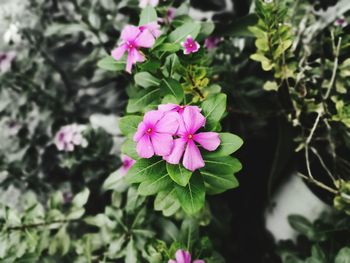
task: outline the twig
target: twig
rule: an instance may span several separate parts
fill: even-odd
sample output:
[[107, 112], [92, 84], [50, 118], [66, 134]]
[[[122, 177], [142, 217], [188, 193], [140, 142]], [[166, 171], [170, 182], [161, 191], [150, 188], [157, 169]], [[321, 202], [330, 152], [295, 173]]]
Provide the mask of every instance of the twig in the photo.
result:
[[297, 175], [302, 178], [318, 186], [323, 189], [332, 193], [336, 195], [338, 194], [338, 191], [337, 190], [332, 188], [317, 180], [313, 178], [311, 178], [299, 172], [298, 171]]
[[336, 181], [334, 177], [330, 171], [325, 164], [322, 158], [318, 152], [314, 147], [311, 147], [312, 152], [316, 155], [321, 165], [325, 170], [335, 186], [337, 185], [335, 183]]

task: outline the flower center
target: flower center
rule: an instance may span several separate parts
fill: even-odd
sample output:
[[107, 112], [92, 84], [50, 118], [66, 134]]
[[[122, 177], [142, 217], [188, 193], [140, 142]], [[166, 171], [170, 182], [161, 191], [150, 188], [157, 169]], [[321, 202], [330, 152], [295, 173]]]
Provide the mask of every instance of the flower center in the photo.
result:
[[180, 109], [184, 109], [186, 107], [182, 105], [181, 104]]
[[193, 135], [191, 134], [189, 134], [188, 137], [189, 140], [192, 140], [193, 139]]
[[0, 54], [0, 62], [1, 62], [7, 58], [7, 55], [5, 54]]
[[148, 128], [146, 132], [149, 134], [153, 131], [152, 130], [151, 128]]
[[192, 48], [193, 46], [193, 44], [191, 42], [189, 45], [189, 48]]

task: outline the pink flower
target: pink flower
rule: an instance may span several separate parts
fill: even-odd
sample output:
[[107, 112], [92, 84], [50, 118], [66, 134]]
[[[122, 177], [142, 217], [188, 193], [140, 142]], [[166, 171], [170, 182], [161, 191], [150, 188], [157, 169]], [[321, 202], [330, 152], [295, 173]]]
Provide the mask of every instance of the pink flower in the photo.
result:
[[209, 50], [214, 49], [221, 41], [221, 39], [217, 37], [208, 37], [205, 41], [204, 46]]
[[187, 40], [181, 43], [181, 44], [184, 49], [184, 54], [187, 55], [191, 53], [195, 53], [199, 50], [200, 46], [198, 42], [195, 41], [192, 37], [193, 36], [189, 36], [185, 39]]
[[153, 46], [155, 42], [155, 38], [149, 30], [145, 30], [141, 31], [138, 27], [129, 25], [124, 28], [121, 34], [121, 38], [122, 40], [121, 44], [117, 48], [113, 50], [111, 54], [114, 59], [120, 60], [126, 51], [128, 53], [126, 69], [127, 72], [131, 73], [132, 66], [138, 62], [144, 62], [145, 58], [138, 48], [149, 48]]
[[86, 125], [70, 124], [72, 125], [68, 125], [61, 127], [61, 128], [56, 134], [54, 141], [58, 150], [62, 151], [66, 151], [69, 152], [74, 150], [75, 146], [82, 146], [83, 148], [87, 147], [88, 143], [86, 139], [83, 137], [82, 132], [86, 129]]
[[220, 144], [219, 134], [214, 132], [204, 132], [196, 133], [199, 129], [205, 125], [205, 117], [196, 109], [192, 107], [186, 107], [183, 112], [182, 117], [179, 118], [179, 128], [177, 134], [180, 137], [174, 140], [174, 146], [171, 153], [168, 155], [163, 157], [167, 162], [172, 164], [176, 164], [180, 163], [180, 160], [183, 154], [183, 162], [184, 167], [191, 171], [195, 171], [196, 169], [204, 167], [204, 162], [200, 152], [196, 143], [200, 145], [205, 149], [209, 151], [215, 151]]
[[184, 250], [178, 249], [180, 250], [177, 250], [175, 255], [176, 259], [177, 260], [172, 260], [172, 259], [168, 261], [168, 263], [201, 263], [205, 263], [205, 261], [203, 260], [198, 260], [200, 259], [195, 260], [192, 262], [191, 260], [191, 256], [189, 252]]
[[337, 26], [344, 27], [346, 27], [348, 24], [346, 19], [344, 18], [346, 17], [341, 17], [337, 19], [336, 19], [334, 24]]
[[4, 52], [0, 52], [0, 73], [2, 74], [8, 72], [11, 68], [12, 62], [14, 59], [16, 55], [17, 54], [13, 51], [11, 51], [6, 53]]
[[144, 8], [149, 5], [153, 7], [156, 7], [158, 5], [159, 1], [160, 0], [140, 0], [139, 2], [139, 6], [140, 8]]
[[196, 106], [180, 105], [169, 103], [167, 104], [163, 104], [158, 106], [158, 110], [165, 112], [170, 112], [170, 111], [174, 112], [178, 112], [181, 116], [183, 113], [185, 108], [192, 108], [200, 112], [201, 110], [200, 108]]
[[169, 7], [167, 11], [167, 16], [166, 14], [167, 20], [170, 22], [168, 23], [172, 22], [175, 17], [176, 8], [172, 7]]
[[142, 33], [145, 30], [147, 30], [152, 34], [155, 39], [159, 37], [161, 34], [160, 25], [156, 22], [151, 22], [144, 25], [140, 26], [139, 25], [139, 29]]
[[123, 175], [127, 174], [128, 170], [134, 165], [136, 161], [130, 157], [126, 155], [121, 155], [122, 165], [119, 170], [120, 174]]
[[172, 136], [177, 132], [179, 125], [178, 118], [178, 114], [175, 112], [165, 113], [161, 111], [152, 110], [146, 113], [142, 122], [138, 126], [137, 131], [134, 136], [134, 141], [138, 143], [136, 149], [139, 156], [143, 158], [150, 158], [155, 154], [161, 156], [169, 155], [173, 147], [174, 141]]

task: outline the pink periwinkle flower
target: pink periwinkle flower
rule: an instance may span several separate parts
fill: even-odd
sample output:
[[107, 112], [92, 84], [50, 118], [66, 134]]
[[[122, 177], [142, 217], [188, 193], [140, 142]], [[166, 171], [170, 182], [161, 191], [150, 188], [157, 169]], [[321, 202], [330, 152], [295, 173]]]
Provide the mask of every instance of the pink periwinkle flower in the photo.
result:
[[179, 125], [178, 115], [176, 112], [172, 112], [166, 113], [158, 110], [154, 110], [146, 113], [142, 122], [138, 126], [137, 131], [134, 136], [134, 141], [138, 143], [136, 149], [139, 156], [143, 158], [150, 158], [155, 154], [161, 156], [165, 156], [170, 154], [174, 144], [173, 135], [175, 135], [178, 129]]
[[114, 59], [120, 60], [126, 51], [128, 53], [127, 60], [126, 71], [131, 73], [132, 66], [138, 62], [143, 62], [145, 59], [144, 55], [138, 50], [141, 48], [149, 48], [153, 46], [155, 42], [155, 38], [149, 30], [143, 30], [141, 31], [139, 27], [128, 25], [122, 30], [121, 37], [122, 42], [117, 48], [113, 50], [111, 54]]
[[161, 34], [160, 25], [156, 22], [151, 22], [144, 25], [140, 26], [139, 27], [140, 32], [147, 30], [152, 34], [155, 39], [159, 37]]
[[336, 26], [345, 27], [348, 25], [347, 20], [346, 21], [345, 17], [339, 17], [341, 18], [336, 19], [334, 23]]
[[172, 260], [172, 259], [167, 262], [169, 263], [206, 263], [204, 262], [206, 261], [197, 259], [192, 262], [191, 256], [189, 252], [188, 251], [179, 249], [180, 250], [177, 250], [175, 255], [176, 259], [177, 260]]
[[172, 22], [175, 17], [176, 8], [172, 7], [169, 7], [167, 11], [167, 14], [166, 15], [169, 22]]
[[148, 6], [148, 5], [154, 7], [155, 7], [159, 4], [159, 0], [140, 0], [139, 2], [139, 6], [140, 8], [144, 8]]
[[205, 41], [204, 46], [209, 50], [213, 49], [221, 42], [221, 38], [215, 37], [208, 37]]
[[85, 129], [86, 131], [86, 126], [84, 125], [72, 124], [71, 125], [67, 125], [62, 127], [61, 128], [56, 134], [54, 141], [58, 150], [63, 151], [70, 152], [74, 150], [75, 146], [82, 146], [83, 148], [87, 147], [88, 143], [87, 141], [82, 134]]
[[16, 53], [13, 51], [9, 51], [11, 52], [0, 52], [0, 73], [3, 74], [7, 72], [11, 69], [11, 66], [13, 61], [16, 56]]
[[122, 165], [119, 170], [120, 174], [122, 175], [126, 175], [129, 169], [134, 165], [136, 161], [130, 157], [126, 155], [121, 155]]
[[193, 36], [188, 36], [185, 41], [181, 43], [181, 44], [184, 49], [184, 54], [187, 55], [191, 53], [195, 53], [199, 50], [200, 46], [198, 42], [195, 41], [192, 37]]
[[191, 107], [185, 107], [182, 115], [179, 119], [179, 128], [177, 134], [178, 138], [174, 140], [174, 146], [170, 154], [163, 157], [168, 163], [175, 164], [179, 164], [183, 155], [183, 160], [182, 162], [185, 168], [192, 171], [204, 167], [205, 164], [203, 160], [202, 156], [196, 143], [200, 145], [205, 149], [209, 151], [213, 151], [217, 149], [220, 144], [219, 134], [214, 132], [203, 132], [197, 133], [197, 131], [205, 125], [206, 120], [204, 116], [196, 109]]

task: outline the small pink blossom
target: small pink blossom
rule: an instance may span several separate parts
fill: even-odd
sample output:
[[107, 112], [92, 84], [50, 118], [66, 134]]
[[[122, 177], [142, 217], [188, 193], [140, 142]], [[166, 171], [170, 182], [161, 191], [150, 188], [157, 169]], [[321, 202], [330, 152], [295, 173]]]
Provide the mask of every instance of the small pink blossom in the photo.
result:
[[86, 139], [84, 138], [82, 132], [86, 129], [86, 125], [70, 124], [72, 125], [68, 125], [61, 127], [61, 128], [56, 134], [54, 141], [58, 150], [70, 152], [74, 150], [75, 146], [82, 146], [83, 148], [87, 147], [88, 143]]
[[140, 30], [139, 27], [128, 25], [122, 30], [121, 37], [122, 42], [117, 48], [112, 51], [111, 56], [116, 60], [120, 60], [126, 51], [128, 53], [127, 60], [126, 71], [131, 73], [132, 66], [138, 62], [143, 62], [145, 59], [144, 55], [138, 50], [141, 48], [149, 48], [153, 46], [155, 42], [155, 38], [149, 30]]
[[217, 37], [208, 37], [205, 41], [204, 46], [209, 50], [214, 49], [221, 41], [221, 39]]
[[167, 13], [166, 17], [170, 24], [174, 19], [175, 17], [176, 8], [172, 7], [169, 7], [167, 11]]
[[191, 256], [189, 252], [184, 250], [178, 249], [180, 250], [177, 250], [175, 255], [176, 259], [177, 260], [172, 260], [172, 259], [167, 262], [170, 263], [205, 263], [205, 261], [203, 260], [198, 260], [200, 259], [195, 260], [192, 262]]
[[187, 55], [191, 53], [195, 53], [199, 50], [200, 46], [198, 42], [195, 41], [192, 37], [193, 36], [188, 36], [185, 41], [181, 43], [181, 44], [184, 49], [184, 54]]
[[11, 69], [11, 66], [13, 61], [16, 56], [16, 53], [13, 51], [9, 51], [11, 52], [0, 52], [0, 73], [3, 74], [7, 72]]
[[341, 17], [337, 19], [336, 19], [334, 23], [336, 26], [345, 27], [349, 24], [348, 23], [346, 19], [344, 18], [346, 17]]
[[138, 126], [137, 131], [134, 136], [134, 141], [138, 143], [136, 149], [139, 156], [143, 158], [150, 158], [155, 154], [161, 156], [169, 155], [173, 147], [174, 141], [173, 136], [177, 131], [179, 126], [178, 115], [176, 112], [165, 113], [161, 111], [152, 110], [146, 113], [142, 122]]
[[204, 167], [204, 162], [201, 154], [196, 143], [200, 145], [205, 149], [209, 151], [215, 151], [220, 144], [219, 134], [214, 132], [203, 132], [197, 133], [198, 130], [204, 126], [206, 121], [204, 116], [200, 112], [194, 108], [190, 107], [186, 107], [184, 110], [182, 115], [179, 119], [179, 128], [177, 134], [180, 137], [174, 140], [174, 146], [170, 154], [163, 157], [168, 163], [175, 164], [179, 164], [183, 155], [183, 164], [185, 168], [192, 171]]
[[130, 157], [126, 155], [121, 155], [122, 165], [119, 170], [120, 174], [124, 176], [126, 173], [127, 175], [128, 170], [134, 165], [136, 161]]
[[156, 22], [151, 22], [144, 25], [140, 26], [139, 25], [139, 29], [142, 33], [145, 30], [147, 30], [152, 34], [155, 39], [159, 37], [161, 34], [160, 25]]
[[159, 0], [140, 0], [139, 2], [139, 6], [140, 8], [144, 8], [148, 6], [148, 5], [154, 7], [155, 7], [159, 4]]

